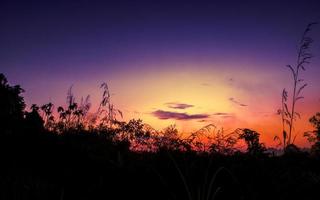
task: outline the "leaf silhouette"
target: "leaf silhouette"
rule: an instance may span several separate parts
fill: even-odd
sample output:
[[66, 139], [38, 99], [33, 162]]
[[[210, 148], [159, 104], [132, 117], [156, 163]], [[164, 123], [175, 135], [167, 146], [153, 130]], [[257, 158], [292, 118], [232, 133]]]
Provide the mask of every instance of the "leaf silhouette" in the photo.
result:
[[303, 89], [308, 85], [306, 83], [300, 87], [297, 93], [297, 96], [299, 96], [299, 95]]
[[286, 67], [288, 67], [291, 71], [293, 75], [293, 76], [295, 80], [296, 74], [292, 66], [290, 65], [286, 65]]
[[296, 112], [295, 111], [295, 115], [299, 117], [300, 120], [301, 118], [301, 117], [300, 113]]
[[296, 98], [295, 101], [297, 101], [304, 98], [303, 96], [300, 96]]

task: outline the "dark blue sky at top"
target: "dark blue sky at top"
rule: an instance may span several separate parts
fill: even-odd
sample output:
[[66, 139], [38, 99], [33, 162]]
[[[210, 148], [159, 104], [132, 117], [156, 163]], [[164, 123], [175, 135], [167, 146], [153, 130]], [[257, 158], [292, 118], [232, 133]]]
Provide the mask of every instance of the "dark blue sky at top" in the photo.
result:
[[279, 60], [283, 64], [293, 61], [297, 43], [302, 31], [306, 24], [320, 19], [320, 1], [205, 1], [91, 1], [87, 0], [67, 1], [9, 1], [0, 2], [0, 71], [4, 73], [15, 82], [27, 84], [31, 84], [35, 76], [58, 78], [72, 76], [80, 78], [103, 72], [112, 74], [119, 71], [132, 70], [145, 70], [149, 64], [163, 62], [189, 62], [194, 63], [216, 61], [262, 59], [261, 62]]

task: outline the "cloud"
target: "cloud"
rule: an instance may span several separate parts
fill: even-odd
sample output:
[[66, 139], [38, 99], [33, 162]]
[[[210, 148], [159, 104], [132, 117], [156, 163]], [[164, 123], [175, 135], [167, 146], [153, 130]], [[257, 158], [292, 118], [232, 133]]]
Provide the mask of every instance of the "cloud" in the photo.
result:
[[233, 113], [218, 112], [216, 113], [215, 113], [212, 115], [222, 118], [234, 118], [235, 117]]
[[223, 116], [230, 115], [230, 113], [218, 112], [213, 114], [213, 115], [219, 116]]
[[226, 83], [232, 87], [234, 86], [235, 80], [233, 77], [229, 77], [231, 78], [226, 79]]
[[259, 79], [252, 79], [248, 78], [244, 79], [245, 78], [239, 78], [231, 77], [227, 80], [227, 84], [228, 84], [235, 89], [247, 92], [254, 94], [254, 93], [261, 92], [261, 88], [274, 90], [274, 87], [276, 83], [272, 84], [271, 84], [262, 80], [265, 80], [261, 78]]
[[211, 84], [207, 83], [201, 83], [201, 86], [211, 86]]
[[230, 99], [229, 97], [229, 101], [230, 101], [240, 106], [244, 107], [248, 106], [248, 105], [241, 103], [233, 98], [232, 96]]
[[224, 118], [235, 118], [235, 116], [233, 115], [224, 115], [220, 117]]
[[186, 109], [192, 107], [194, 107], [194, 105], [187, 104], [183, 103], [170, 102], [165, 104], [170, 108], [177, 109]]
[[209, 115], [207, 114], [191, 114], [175, 112], [165, 111], [161, 110], [157, 110], [151, 113], [151, 114], [158, 118], [159, 119], [165, 120], [166, 119], [186, 120], [201, 119], [205, 119], [209, 117]]

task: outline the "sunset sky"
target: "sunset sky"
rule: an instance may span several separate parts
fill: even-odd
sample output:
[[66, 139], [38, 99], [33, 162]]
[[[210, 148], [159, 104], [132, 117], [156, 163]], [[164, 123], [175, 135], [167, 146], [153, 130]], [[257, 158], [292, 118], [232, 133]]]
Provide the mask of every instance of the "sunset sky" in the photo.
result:
[[[296, 63], [298, 43], [304, 29], [309, 22], [320, 21], [320, 4], [319, 0], [283, 1], [193, 1], [116, 1], [119, 2], [82, 0], [72, 1], [5, 1], [0, 1], [0, 72], [5, 74], [11, 84], [20, 84], [26, 91], [24, 95], [27, 104], [43, 104], [50, 101], [57, 105], [64, 105], [68, 88], [73, 84], [73, 91], [78, 100], [90, 93], [93, 106], [92, 111], [97, 107], [102, 94], [99, 85], [103, 82], [107, 82], [111, 90], [113, 104], [124, 112], [124, 119], [138, 118], [158, 129], [174, 123], [182, 133], [188, 133], [210, 123], [223, 127], [227, 132], [239, 128], [250, 128], [261, 132], [261, 139], [269, 145], [273, 145], [273, 137], [281, 132], [281, 119], [276, 113], [281, 104], [281, 91], [286, 87], [291, 95], [292, 77], [286, 65]], [[303, 92], [304, 99], [298, 103], [297, 109], [303, 117], [297, 124], [295, 131], [298, 135], [296, 144], [304, 146], [308, 144], [301, 134], [311, 128], [307, 119], [320, 110], [320, 25], [314, 27], [310, 35], [316, 40], [312, 45], [311, 51], [315, 57], [302, 75], [308, 85]]]

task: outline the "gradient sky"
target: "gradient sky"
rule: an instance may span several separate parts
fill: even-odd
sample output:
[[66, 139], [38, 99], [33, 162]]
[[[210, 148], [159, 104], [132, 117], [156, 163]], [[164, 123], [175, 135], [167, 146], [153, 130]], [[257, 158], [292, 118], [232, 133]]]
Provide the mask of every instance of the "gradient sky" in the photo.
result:
[[[285, 65], [295, 63], [298, 43], [304, 29], [308, 23], [320, 20], [320, 2], [303, 0], [299, 1], [201, 1], [117, 1], [91, 1], [87, 0], [67, 1], [11, 1], [1, 0], [0, 5], [0, 72], [4, 73], [12, 84], [20, 84], [26, 90], [24, 96], [28, 106], [32, 103], [42, 104], [51, 101], [57, 105], [65, 104], [66, 91], [72, 84], [77, 100], [90, 93], [92, 103], [97, 106], [100, 95], [99, 84], [105, 81], [109, 84], [114, 104], [124, 112], [125, 119], [140, 118], [156, 128], [161, 128], [174, 123], [183, 132], [193, 131], [209, 123], [213, 123], [230, 131], [236, 128], [250, 128], [260, 131], [262, 140], [271, 145], [273, 137], [281, 132], [281, 118], [275, 114], [281, 103], [281, 91], [285, 86], [290, 92], [291, 76]], [[310, 33], [315, 41], [312, 47], [312, 52], [315, 57], [302, 75], [308, 84], [304, 92], [305, 99], [297, 104], [302, 116], [295, 130], [298, 134], [297, 145], [307, 145], [306, 140], [301, 137], [302, 133], [311, 128], [306, 120], [320, 108], [320, 29], [319, 25]]]

